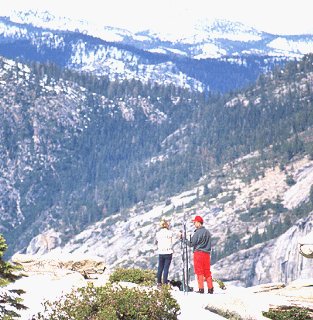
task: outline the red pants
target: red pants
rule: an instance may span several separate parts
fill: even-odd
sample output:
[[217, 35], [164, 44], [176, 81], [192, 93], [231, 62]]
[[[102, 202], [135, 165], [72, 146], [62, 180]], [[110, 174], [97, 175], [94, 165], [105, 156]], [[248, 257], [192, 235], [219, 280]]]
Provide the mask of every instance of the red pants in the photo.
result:
[[197, 276], [199, 290], [200, 289], [204, 288], [204, 279], [207, 283], [208, 289], [209, 289], [213, 288], [212, 275], [211, 276], [210, 263], [210, 253], [205, 252], [201, 251], [195, 251], [194, 254], [194, 270]]

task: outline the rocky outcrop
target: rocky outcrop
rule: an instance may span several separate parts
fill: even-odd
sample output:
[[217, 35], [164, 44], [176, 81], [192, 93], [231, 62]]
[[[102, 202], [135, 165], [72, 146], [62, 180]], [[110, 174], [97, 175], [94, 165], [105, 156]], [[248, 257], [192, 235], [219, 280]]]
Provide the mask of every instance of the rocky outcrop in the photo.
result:
[[44, 310], [44, 301], [56, 301], [62, 296], [78, 288], [86, 286], [90, 282], [101, 285], [108, 281], [108, 277], [105, 273], [106, 266], [102, 259], [96, 256], [71, 254], [53, 254], [40, 255], [16, 254], [12, 257], [11, 261], [24, 267], [21, 272], [24, 276], [20, 279], [11, 284], [3, 290], [7, 290], [17, 289], [21, 289], [25, 291], [21, 296], [23, 303], [27, 308], [26, 310], [16, 310], [21, 316], [20, 320], [27, 320], [32, 319], [32, 315]]
[[214, 277], [218, 278], [224, 281], [229, 281], [246, 287], [273, 282], [279, 282], [288, 283], [297, 279], [313, 278], [313, 259], [308, 259], [299, 253], [299, 240], [313, 231], [313, 213], [310, 213], [308, 217], [300, 220], [286, 232], [276, 239], [271, 240], [265, 243], [259, 244], [250, 249], [240, 251], [229, 256], [219, 261], [214, 265], [213, 270]]
[[313, 318], [313, 291], [312, 287], [313, 279], [309, 279], [301, 281], [294, 281], [287, 285], [280, 283], [274, 283], [244, 288], [230, 286], [221, 294], [212, 295], [208, 301], [205, 308], [220, 315], [227, 315], [226, 319], [257, 320], [268, 319], [262, 314], [271, 308], [275, 309], [285, 307], [298, 307], [307, 309]]
[[45, 255], [40, 256], [38, 255], [16, 254], [12, 257], [12, 262], [19, 264], [23, 267], [23, 272], [26, 272], [26, 274], [41, 274], [48, 273], [61, 274], [65, 273], [78, 272], [86, 279], [102, 274], [105, 270], [106, 266], [102, 258], [96, 257], [81, 256], [68, 254], [59, 256]]
[[[213, 295], [206, 294], [200, 295], [194, 292], [187, 293], [179, 290], [175, 287], [171, 288], [171, 293], [181, 307], [181, 311], [180, 320], [190, 320], [194, 315], [195, 310], [197, 310], [197, 316], [203, 319], [229, 319], [232, 315], [232, 319], [251, 320], [257, 320], [266, 319], [262, 313], [270, 308], [284, 306], [298, 306], [302, 308], [306, 308], [313, 311], [313, 279], [299, 280], [287, 284], [281, 283], [272, 283], [245, 288], [226, 283], [226, 289], [224, 290], [216, 285]], [[10, 285], [9, 289], [23, 289], [26, 293], [22, 296], [24, 305], [28, 306], [28, 310], [18, 310], [21, 316], [20, 320], [31, 320], [33, 315], [39, 312], [44, 312], [44, 307], [43, 302], [47, 300], [52, 302], [57, 301], [63, 296], [78, 288], [86, 286], [91, 281], [96, 286], [101, 286], [105, 285], [109, 278], [110, 273], [106, 271], [96, 280], [85, 280], [77, 271], [71, 271], [73, 268], [73, 261], [79, 265], [83, 266], [88, 259], [90, 265], [94, 263], [87, 257], [82, 255], [80, 260], [76, 255], [75, 259], [69, 260], [65, 258], [53, 260], [52, 257], [46, 258], [35, 256], [20, 255], [15, 257], [14, 261], [19, 261], [27, 270], [28, 277], [24, 277]], [[139, 286], [132, 283], [120, 283], [121, 286], [134, 287]], [[196, 289], [196, 281], [191, 285]], [[54, 276], [58, 273], [58, 277]], [[142, 290], [146, 290], [145, 286]]]
[[60, 246], [61, 244], [61, 234], [53, 229], [51, 229], [38, 235], [31, 240], [29, 244], [28, 248], [25, 253], [35, 253], [39, 255], [45, 254], [52, 250], [53, 249]]

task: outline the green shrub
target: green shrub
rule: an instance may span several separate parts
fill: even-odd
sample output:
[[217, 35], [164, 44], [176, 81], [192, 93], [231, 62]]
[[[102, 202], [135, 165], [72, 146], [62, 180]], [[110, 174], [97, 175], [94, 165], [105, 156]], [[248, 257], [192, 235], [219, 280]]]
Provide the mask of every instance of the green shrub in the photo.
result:
[[169, 289], [165, 287], [160, 290], [153, 289], [133, 288], [123, 288], [118, 285], [108, 284], [102, 287], [95, 287], [91, 284], [87, 287], [81, 288], [63, 297], [59, 301], [53, 302], [45, 302], [45, 311], [36, 315], [34, 320], [121, 320], [176, 320], [180, 312], [180, 308], [177, 302], [171, 295]]
[[128, 269], [122, 268], [118, 268], [110, 275], [109, 280], [111, 282], [117, 282], [121, 281], [130, 282], [141, 285], [154, 285], [156, 281], [156, 272], [152, 270], [145, 270], [138, 268], [132, 268]]
[[312, 319], [312, 315], [309, 314], [311, 313], [307, 309], [299, 307], [289, 307], [285, 306], [287, 307], [281, 307], [277, 309], [271, 309], [267, 312], [263, 312], [264, 316], [270, 319], [277, 320], [307, 320]]
[[219, 285], [219, 289], [220, 288], [224, 290], [226, 289], [226, 287], [223, 281], [219, 279], [213, 279], [213, 281], [217, 283]]

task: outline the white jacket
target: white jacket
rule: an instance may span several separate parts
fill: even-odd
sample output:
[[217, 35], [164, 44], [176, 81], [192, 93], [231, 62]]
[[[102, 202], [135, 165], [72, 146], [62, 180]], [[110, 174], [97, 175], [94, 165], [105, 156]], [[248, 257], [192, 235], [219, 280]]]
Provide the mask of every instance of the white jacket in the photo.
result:
[[173, 233], [169, 229], [163, 228], [157, 232], [156, 235], [156, 240], [158, 248], [157, 251], [158, 254], [172, 254], [173, 252]]

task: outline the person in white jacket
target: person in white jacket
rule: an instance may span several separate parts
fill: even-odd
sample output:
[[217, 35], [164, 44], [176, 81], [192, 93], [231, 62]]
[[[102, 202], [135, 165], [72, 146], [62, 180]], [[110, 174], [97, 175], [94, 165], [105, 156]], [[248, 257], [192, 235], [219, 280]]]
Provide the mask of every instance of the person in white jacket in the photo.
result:
[[173, 232], [169, 228], [169, 222], [163, 219], [162, 219], [160, 223], [161, 228], [156, 234], [156, 238], [158, 258], [157, 281], [157, 286], [160, 287], [164, 284], [168, 284], [168, 275], [173, 253]]

